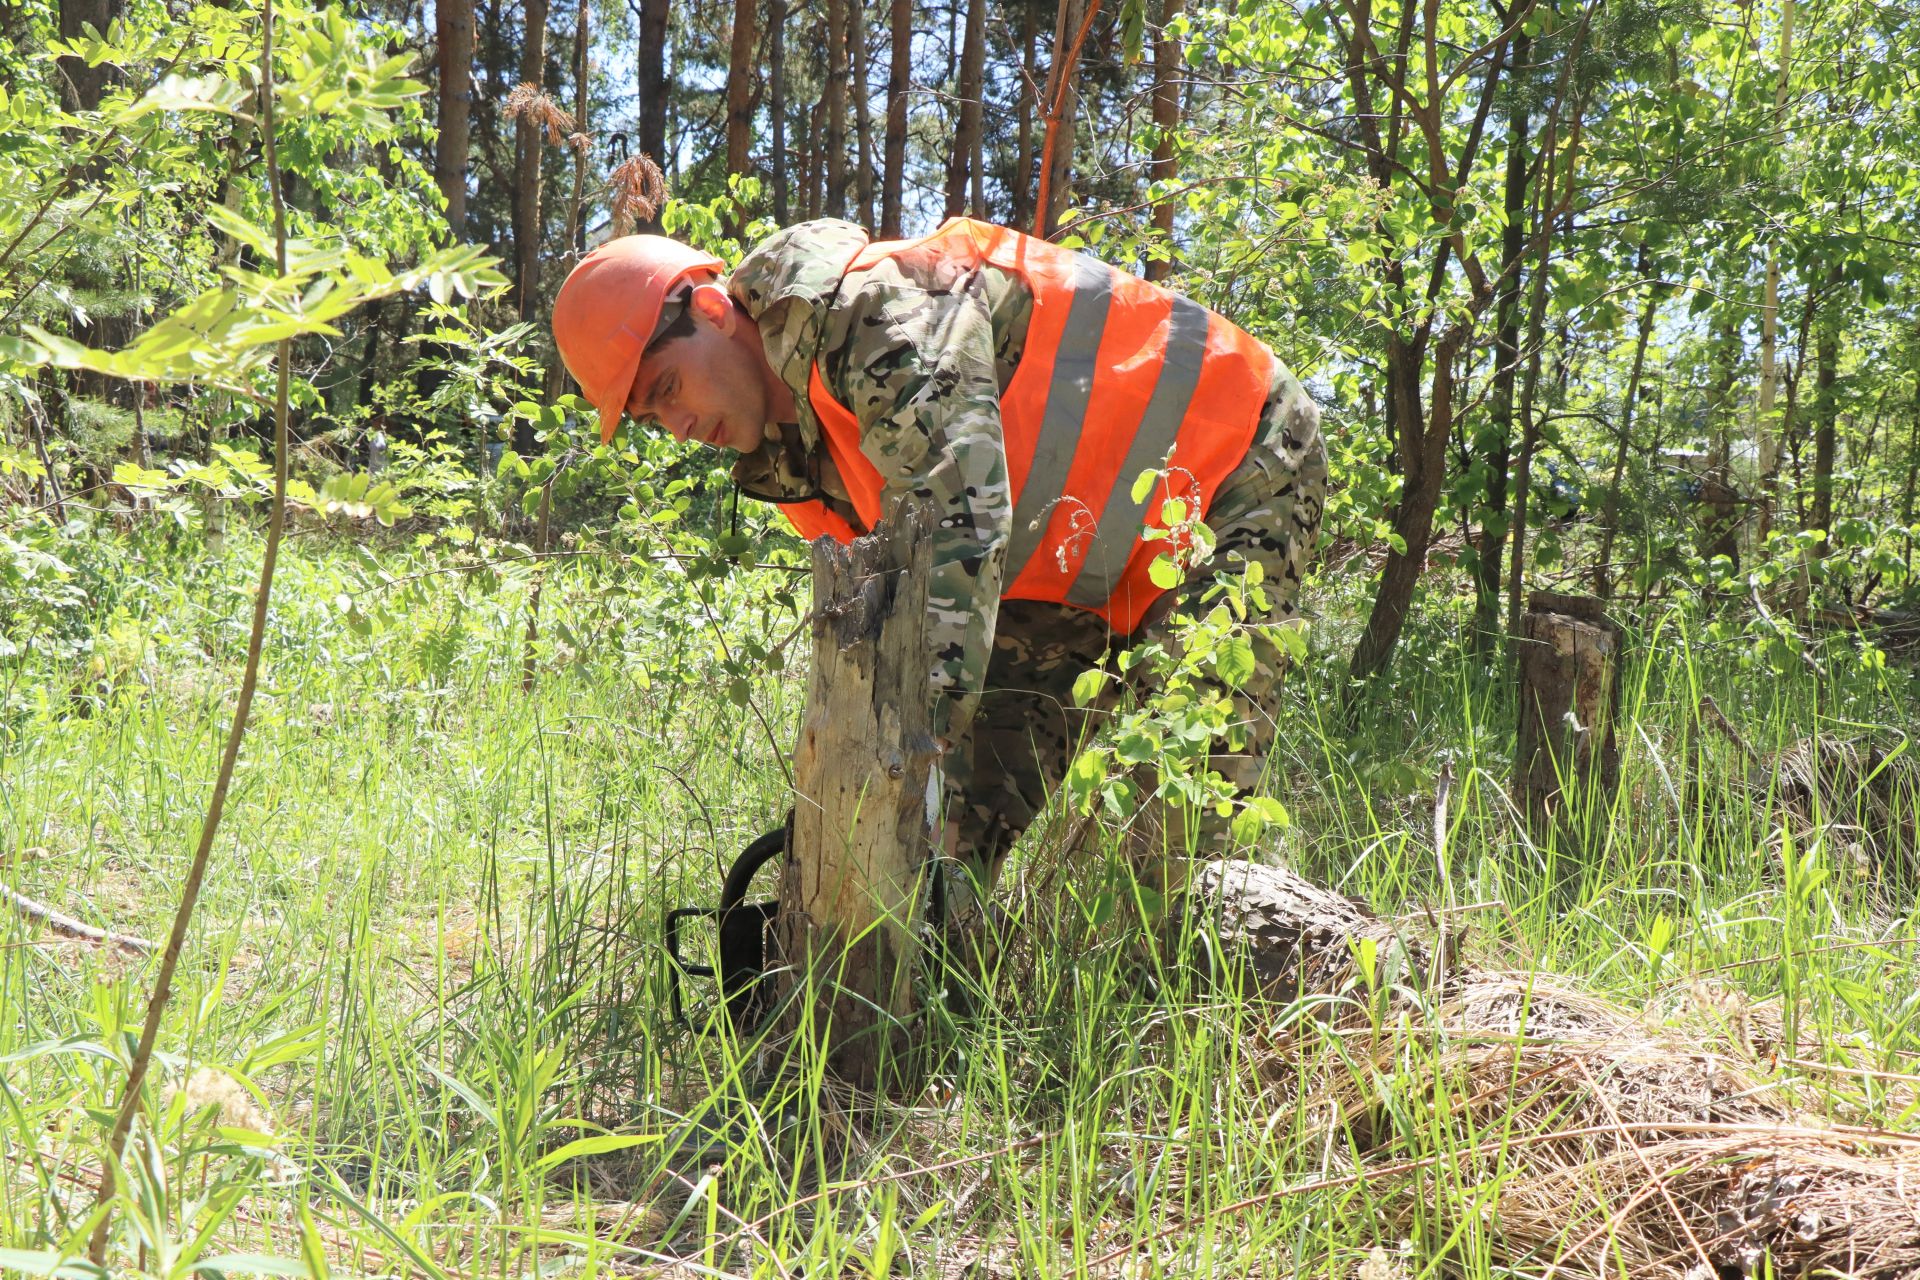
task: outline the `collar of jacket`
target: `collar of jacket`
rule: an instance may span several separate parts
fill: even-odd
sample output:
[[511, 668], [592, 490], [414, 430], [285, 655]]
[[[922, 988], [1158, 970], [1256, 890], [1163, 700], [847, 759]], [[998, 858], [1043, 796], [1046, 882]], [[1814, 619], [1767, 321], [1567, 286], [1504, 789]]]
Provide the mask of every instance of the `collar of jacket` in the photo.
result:
[[809, 400], [810, 375], [848, 264], [869, 241], [859, 226], [839, 219], [822, 219], [797, 224], [773, 235], [747, 255], [726, 281], [730, 294], [757, 324], [766, 358], [795, 400], [797, 423], [770, 433], [759, 449], [741, 455], [733, 470], [733, 477], [745, 493], [778, 501], [806, 500], [820, 496], [821, 429]]

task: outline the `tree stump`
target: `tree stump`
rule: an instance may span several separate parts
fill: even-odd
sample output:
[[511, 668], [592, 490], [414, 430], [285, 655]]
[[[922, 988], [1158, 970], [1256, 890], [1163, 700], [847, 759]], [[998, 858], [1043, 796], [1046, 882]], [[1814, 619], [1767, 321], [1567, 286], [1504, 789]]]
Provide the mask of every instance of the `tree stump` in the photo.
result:
[[1597, 598], [1533, 592], [1517, 640], [1519, 710], [1514, 768], [1516, 797], [1535, 838], [1544, 841], [1566, 809], [1569, 795], [1580, 800], [1610, 797], [1618, 779], [1618, 750], [1615, 725], [1619, 696], [1616, 669], [1622, 634]]
[[824, 1048], [831, 1071], [859, 1088], [879, 1084], [882, 1064], [902, 1044], [905, 1020], [914, 1012], [911, 972], [923, 875], [931, 864], [925, 795], [937, 747], [931, 735], [926, 630], [932, 518], [923, 504], [906, 503], [875, 532], [846, 546], [824, 537], [813, 543], [813, 654], [806, 709], [794, 757], [795, 816], [781, 878], [777, 941], [783, 963], [784, 1031], [812, 1035]]

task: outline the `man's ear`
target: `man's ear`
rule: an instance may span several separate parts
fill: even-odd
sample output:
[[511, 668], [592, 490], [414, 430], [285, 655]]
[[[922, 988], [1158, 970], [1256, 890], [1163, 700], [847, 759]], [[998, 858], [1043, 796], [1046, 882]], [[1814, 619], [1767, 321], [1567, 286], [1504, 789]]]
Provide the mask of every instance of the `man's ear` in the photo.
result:
[[738, 323], [738, 316], [732, 299], [724, 287], [711, 282], [702, 282], [694, 286], [688, 300], [688, 305], [695, 317], [720, 332], [722, 336], [731, 337]]

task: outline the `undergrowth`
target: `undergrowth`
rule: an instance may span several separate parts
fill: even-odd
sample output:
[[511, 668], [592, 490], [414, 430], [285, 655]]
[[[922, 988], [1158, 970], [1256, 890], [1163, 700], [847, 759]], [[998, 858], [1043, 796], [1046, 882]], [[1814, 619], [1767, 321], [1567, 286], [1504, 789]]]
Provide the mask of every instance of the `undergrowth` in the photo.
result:
[[[709, 992], [689, 990], [688, 1024], [672, 1020], [660, 925], [669, 907], [713, 900], [726, 862], [788, 808], [781, 763], [804, 689], [784, 670], [740, 686], [738, 653], [765, 651], [797, 625], [776, 570], [692, 582], [676, 563], [587, 556], [547, 564], [533, 689], [520, 686], [530, 566], [475, 570], [443, 548], [384, 548], [377, 573], [354, 547], [318, 535], [291, 539], [276, 592], [260, 698], [163, 1037], [146, 1117], [124, 1169], [114, 1257], [149, 1274], [625, 1275], [671, 1261], [698, 1275], [1524, 1275], [1631, 1271], [1605, 1229], [1621, 1188], [1599, 1176], [1568, 1193], [1560, 1245], [1517, 1248], [1524, 1131], [1552, 1137], [1551, 1113], [1492, 1123], [1465, 1105], [1473, 1077], [1427, 1024], [1418, 990], [1330, 1010], [1202, 989], [1112, 908], [1131, 889], [1104, 840], [1067, 857], [1072, 815], [1056, 810], [1024, 842], [1001, 889], [1001, 945], [963, 1011], [930, 990], [910, 1097], [852, 1098], [806, 1053], [735, 1038]], [[1293, 675], [1269, 787], [1292, 814], [1264, 853], [1417, 929], [1464, 929], [1463, 963], [1580, 993], [1751, 1065], [1794, 1115], [1920, 1139], [1913, 1061], [1920, 1039], [1914, 891], [1890, 852], [1914, 837], [1911, 791], [1875, 808], [1856, 779], [1795, 797], [1775, 765], [1820, 739], [1900, 757], [1912, 728], [1912, 674], [1860, 658], [1848, 639], [1780, 668], [1690, 604], [1637, 616], [1621, 680], [1621, 787], [1543, 844], [1527, 836], [1508, 798], [1513, 709], [1507, 678], [1464, 657], [1461, 601], [1426, 600], [1388, 688], [1348, 710], [1336, 680], [1360, 604], [1356, 583], [1315, 587], [1309, 658]], [[161, 934], [197, 828], [238, 673], [253, 543], [237, 529], [222, 560], [159, 532], [79, 544], [103, 589], [56, 601], [5, 665], [0, 881], [65, 912], [127, 934]], [[0, 926], [0, 1266], [80, 1275], [98, 1166], [151, 963], [50, 935], [12, 914]]]

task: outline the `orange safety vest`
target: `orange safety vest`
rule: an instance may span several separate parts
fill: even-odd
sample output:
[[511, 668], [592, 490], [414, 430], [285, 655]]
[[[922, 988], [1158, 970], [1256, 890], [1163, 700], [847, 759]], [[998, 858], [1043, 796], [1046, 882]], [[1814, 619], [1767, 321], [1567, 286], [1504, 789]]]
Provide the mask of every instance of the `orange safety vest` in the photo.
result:
[[[1020, 275], [1032, 293], [1033, 308], [1023, 355], [999, 405], [1013, 507], [1002, 598], [1052, 601], [1094, 612], [1128, 635], [1163, 589], [1150, 582], [1149, 565], [1168, 545], [1140, 537], [1143, 527], [1163, 528], [1161, 502], [1178, 497], [1201, 515], [1248, 452], [1268, 393], [1274, 358], [1262, 343], [1191, 300], [1039, 238], [965, 218], [952, 218], [926, 238], [869, 244], [849, 261], [848, 273], [893, 256], [936, 254], [970, 270], [988, 264]], [[880, 520], [884, 480], [860, 449], [860, 423], [828, 390], [815, 361], [808, 396], [852, 505], [868, 530]], [[788, 520], [804, 537], [850, 541], [857, 532], [820, 502], [783, 504]], [[1145, 469], [1163, 470], [1145, 502], [1132, 500], [1133, 483]]]

